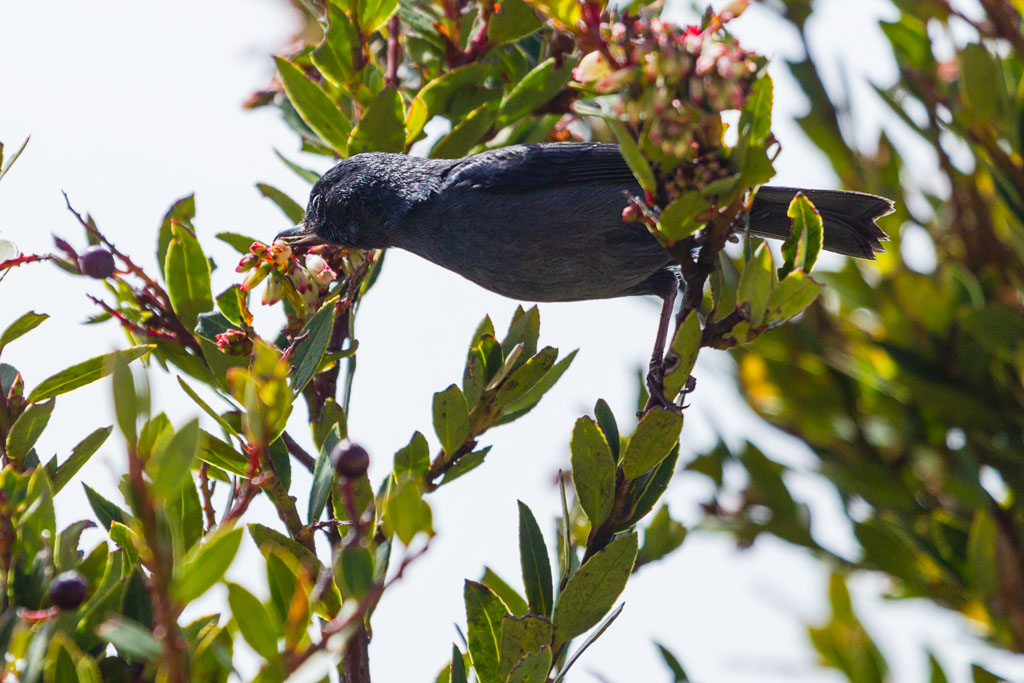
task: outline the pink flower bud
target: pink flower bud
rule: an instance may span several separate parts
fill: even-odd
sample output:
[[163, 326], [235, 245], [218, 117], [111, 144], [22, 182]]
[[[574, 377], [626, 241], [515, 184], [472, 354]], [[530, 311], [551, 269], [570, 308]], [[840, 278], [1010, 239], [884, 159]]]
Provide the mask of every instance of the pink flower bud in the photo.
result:
[[627, 223], [631, 223], [639, 221], [641, 218], [641, 210], [634, 204], [630, 204], [622, 209], [622, 220]]
[[741, 15], [746, 10], [749, 5], [749, 0], [732, 0], [723, 7], [719, 15], [723, 23], [731, 20]]
[[307, 254], [305, 257], [305, 268], [310, 271], [313, 275], [317, 275], [329, 268], [327, 263], [321, 256], [314, 254]]
[[573, 68], [573, 78], [580, 83], [592, 83], [611, 73], [610, 67], [604, 57], [598, 51], [593, 51], [584, 56], [577, 67]]
[[294, 288], [299, 294], [303, 294], [313, 286], [310, 273], [301, 268], [294, 268], [292, 272], [289, 274], [289, 278]]
[[283, 296], [283, 283], [279, 277], [272, 277], [268, 282], [263, 294], [262, 301], [262, 305], [273, 305], [279, 302]]
[[216, 343], [219, 351], [226, 354], [241, 356], [249, 355], [252, 350], [252, 340], [247, 337], [244, 332], [237, 330], [229, 330], [216, 336]]
[[240, 273], [250, 271], [256, 264], [258, 259], [254, 254], [250, 253], [243, 256], [238, 263], [235, 270]]
[[251, 271], [242, 283], [241, 288], [242, 292], [247, 292], [251, 291], [263, 281], [267, 276], [272, 268], [271, 264], [265, 263], [261, 263], [258, 267]]

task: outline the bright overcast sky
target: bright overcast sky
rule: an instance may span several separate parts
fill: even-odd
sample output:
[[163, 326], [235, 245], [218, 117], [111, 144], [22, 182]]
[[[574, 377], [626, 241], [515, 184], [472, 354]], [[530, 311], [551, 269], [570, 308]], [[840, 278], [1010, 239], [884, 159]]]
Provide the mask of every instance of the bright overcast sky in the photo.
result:
[[[272, 76], [271, 52], [283, 46], [297, 20], [282, 0], [236, 0], [145, 3], [123, 0], [0, 3], [0, 138], [11, 150], [29, 133], [33, 139], [13, 171], [0, 184], [0, 236], [16, 241], [25, 252], [48, 251], [52, 232], [82, 243], [80, 229], [63, 207], [61, 188], [80, 211], [89, 212], [113, 241], [155, 272], [155, 228], [172, 200], [196, 191], [198, 235], [220, 266], [233, 266], [235, 253], [212, 238], [219, 231], [232, 230], [269, 238], [287, 222], [254, 188], [256, 181], [273, 183], [303, 203], [308, 188], [274, 157], [274, 147], [299, 159], [295, 137], [271, 110], [245, 112], [240, 104]], [[530, 416], [486, 435], [495, 446], [485, 466], [431, 497], [438, 536], [430, 551], [386, 597], [375, 615], [372, 666], [375, 681], [433, 681], [457, 636], [452, 622], [463, 623], [462, 578], [478, 579], [485, 564], [518, 583], [516, 496], [532, 506], [550, 540], [559, 504], [553, 474], [567, 463], [572, 422], [604, 396], [624, 423], [635, 405], [635, 371], [645, 362], [656, 325], [656, 306], [643, 299], [542, 305], [542, 343], [581, 351], [570, 371]], [[803, 552], [769, 538], [740, 553], [728, 537], [700, 532], [668, 560], [643, 570], [625, 592], [626, 611], [567, 678], [573, 683], [597, 680], [595, 672], [616, 683], [669, 679], [650, 641], [661, 640], [678, 654], [694, 680], [718, 683], [839, 681], [839, 677], [816, 668], [804, 625], [824, 620], [827, 571]], [[392, 455], [417, 428], [429, 435], [431, 394], [460, 379], [466, 344], [479, 319], [488, 313], [503, 330], [516, 304], [407, 254], [390, 253], [382, 278], [366, 300], [357, 327], [361, 347], [349, 432], [370, 451], [375, 481], [389, 470]], [[67, 365], [124, 344], [114, 325], [81, 326], [94, 310], [84, 293], [103, 294], [101, 287], [42, 265], [13, 272], [0, 286], [0, 329], [29, 308], [52, 315], [39, 331], [6, 349], [3, 360], [20, 368], [29, 387]], [[801, 446], [758, 422], [733, 391], [729, 356], [703, 358], [683, 437], [690, 450], [709, 447], [717, 430], [734, 443], [748, 435], [778, 460], [805, 472], [789, 479], [798, 498], [812, 505], [818, 541], [845, 554], [856, 550], [833, 489], [807, 473], [815, 461]], [[957, 681], [966, 681], [969, 661], [980, 661], [1008, 676], [1024, 676], [1017, 659], [979, 647], [963, 619], [920, 602], [884, 602], [885, 578], [865, 575], [854, 582], [856, 605], [893, 667], [893, 681], [924, 680], [924, 647], [935, 651]], [[821, 0], [814, 45], [834, 78], [842, 69], [857, 86], [860, 139], [872, 140], [881, 115], [863, 78], [886, 82], [894, 72], [876, 23], [888, 3], [875, 1]], [[779, 183], [829, 187], [835, 177], [787, 119], [804, 106], [780, 58], [800, 55], [794, 35], [768, 13], [754, 9], [734, 25], [746, 45], [775, 58], [777, 133], [783, 144]], [[93, 428], [113, 422], [108, 383], [102, 382], [61, 398], [39, 452], [62, 454]], [[118, 501], [115, 478], [127, 465], [113, 438], [82, 473], [88, 483]], [[170, 377], [153, 376], [155, 403], [179, 425], [197, 413]], [[666, 497], [675, 516], [690, 521], [707, 490], [698, 477], [679, 477]], [[259, 587], [263, 564], [248, 542], [229, 574], [236, 581]], [[59, 526], [92, 515], [79, 489], [69, 486], [58, 510]], [[293, 487], [302, 509], [309, 480], [297, 467]], [[278, 522], [269, 504], [254, 505], [252, 521]], [[234, 280], [232, 267], [221, 267], [213, 277], [218, 292]], [[217, 611], [225, 593], [216, 588], [202, 601], [204, 610]], [[323, 171], [325, 159], [309, 157], [302, 162]], [[96, 544], [102, 535], [90, 531], [84, 542]], [[297, 414], [292, 433], [306, 434]]]

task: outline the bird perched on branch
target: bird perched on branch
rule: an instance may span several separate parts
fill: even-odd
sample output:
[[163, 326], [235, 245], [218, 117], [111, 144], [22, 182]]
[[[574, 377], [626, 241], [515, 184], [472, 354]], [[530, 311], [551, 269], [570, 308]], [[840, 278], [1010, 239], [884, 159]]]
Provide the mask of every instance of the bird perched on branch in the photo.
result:
[[[659, 363], [679, 281], [671, 257], [642, 224], [623, 222], [626, 195], [642, 195], [642, 191], [616, 145], [596, 143], [548, 143], [505, 147], [460, 159], [427, 159], [399, 154], [363, 153], [343, 160], [324, 174], [313, 187], [303, 224], [277, 235], [299, 245], [326, 243], [361, 249], [397, 247], [419, 255], [494, 292], [523, 301], [571, 301], [654, 294], [665, 300], [653, 363]], [[764, 186], [758, 191], [749, 214], [749, 231], [756, 236], [786, 239], [792, 230], [787, 208], [798, 191], [807, 195], [821, 213], [824, 224], [824, 250], [872, 260], [887, 236], [874, 222], [894, 209], [891, 200], [863, 193]]]

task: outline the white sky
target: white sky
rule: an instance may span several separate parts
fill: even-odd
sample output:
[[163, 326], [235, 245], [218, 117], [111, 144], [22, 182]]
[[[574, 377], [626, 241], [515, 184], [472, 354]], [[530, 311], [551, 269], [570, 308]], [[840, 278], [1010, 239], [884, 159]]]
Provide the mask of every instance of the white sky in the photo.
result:
[[[223, 229], [270, 237], [287, 222], [256, 190], [253, 183], [269, 181], [303, 202], [308, 188], [273, 156], [273, 147], [322, 171], [325, 161], [296, 154], [296, 140], [273, 111], [244, 112], [240, 103], [273, 74], [269, 55], [289, 36], [296, 17], [272, 0], [157, 3], [55, 0], [44, 3], [0, 3], [0, 138], [12, 150], [30, 132], [33, 140], [14, 169], [0, 184], [0, 233], [28, 252], [50, 250], [52, 232], [82, 244], [80, 228], [62, 206], [61, 188], [80, 211], [92, 213], [108, 236], [155, 273], [155, 228], [172, 200], [196, 191], [199, 236], [221, 267], [213, 277], [218, 292], [234, 280], [234, 252], [212, 238]], [[604, 396], [625, 423], [635, 402], [635, 370], [645, 362], [656, 323], [656, 306], [641, 299], [542, 305], [542, 343], [582, 351], [562, 381], [528, 417], [486, 435], [495, 446], [486, 466], [431, 497], [438, 536], [430, 551], [386, 597], [375, 615], [372, 666], [375, 681], [431, 681], [449, 656], [455, 622], [463, 623], [462, 578], [479, 578], [485, 563], [518, 584], [516, 497], [530, 504], [550, 538], [559, 503], [552, 475], [567, 462], [572, 421]], [[624, 613], [567, 678], [572, 683], [596, 680], [593, 671], [616, 683], [668, 680], [651, 640], [657, 639], [678, 653], [693, 680], [725, 683], [839, 681], [837, 676], [816, 668], [803, 625], [824, 620], [826, 570], [805, 553], [769, 539], [742, 553], [725, 535], [693, 534], [671, 559], [644, 570], [626, 589]], [[417, 428], [430, 436], [430, 394], [460, 379], [465, 346], [478, 320], [487, 313], [504, 329], [516, 304], [404, 253], [393, 252], [357, 323], [361, 350], [349, 431], [371, 454], [375, 481], [389, 470], [392, 454]], [[0, 286], [0, 329], [29, 308], [52, 315], [39, 331], [7, 348], [3, 360], [20, 368], [30, 388], [57, 369], [124, 344], [114, 325], [83, 326], [78, 323], [94, 311], [84, 292], [102, 295], [102, 287], [41, 266], [14, 271]], [[1021, 660], [978, 646], [963, 619], [924, 603], [883, 601], [884, 577], [862, 576], [854, 582], [855, 603], [892, 665], [894, 681], [924, 680], [924, 647], [935, 650], [956, 681], [966, 681], [969, 661], [981, 661], [1010, 677], [1024, 677]], [[693, 449], [708, 447], [719, 430], [735, 443], [747, 434], [772, 456], [807, 473], [815, 460], [798, 444], [758, 422], [733, 391], [729, 357], [708, 355], [698, 368], [699, 386], [683, 437]], [[769, 14], [755, 8], [734, 25], [748, 46], [775, 57], [777, 133], [783, 143], [779, 183], [825, 187], [835, 182], [831, 171], [787, 119], [803, 106], [779, 58], [798, 55], [794, 34]], [[821, 0], [815, 44], [834, 76], [840, 63], [855, 83], [866, 75], [884, 83], [894, 72], [875, 23], [886, 2]], [[61, 398], [39, 452], [65, 454], [86, 432], [113, 421], [108, 384], [104, 381]], [[813, 506], [818, 540], [843, 553], [855, 547], [832, 488], [806, 473], [791, 477], [794, 493]], [[126, 466], [113, 438], [84, 470], [84, 481], [117, 501], [115, 478]], [[153, 376], [155, 402], [179, 425], [197, 413], [170, 377]], [[707, 492], [700, 479], [679, 476], [666, 497], [676, 517], [694, 520], [694, 506]], [[248, 539], [229, 576], [252, 587], [261, 585], [263, 562]], [[59, 526], [92, 515], [76, 483], [60, 496]], [[863, 140], [870, 141], [880, 116], [862, 83]], [[293, 488], [304, 511], [309, 478], [296, 467]], [[249, 521], [278, 522], [271, 506], [259, 500]], [[202, 601], [204, 610], [217, 610], [225, 594], [216, 588]], [[298, 414], [291, 431], [306, 434]], [[90, 531], [85, 543], [96, 543], [102, 535]], [[247, 679], [254, 671], [251, 659], [241, 673]]]

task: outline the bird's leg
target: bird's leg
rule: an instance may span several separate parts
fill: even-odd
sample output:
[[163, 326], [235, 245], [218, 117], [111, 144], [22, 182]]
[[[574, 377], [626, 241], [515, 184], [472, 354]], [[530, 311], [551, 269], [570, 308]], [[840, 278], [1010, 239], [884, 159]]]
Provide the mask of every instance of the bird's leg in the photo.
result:
[[678, 408], [664, 395], [664, 367], [665, 345], [674, 309], [678, 291], [678, 284], [674, 280], [671, 287], [662, 292], [663, 303], [660, 315], [658, 330], [650, 362], [646, 381], [649, 397], [644, 412], [655, 406]]

